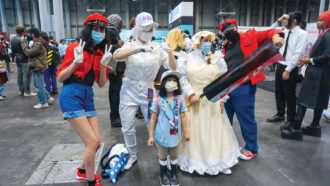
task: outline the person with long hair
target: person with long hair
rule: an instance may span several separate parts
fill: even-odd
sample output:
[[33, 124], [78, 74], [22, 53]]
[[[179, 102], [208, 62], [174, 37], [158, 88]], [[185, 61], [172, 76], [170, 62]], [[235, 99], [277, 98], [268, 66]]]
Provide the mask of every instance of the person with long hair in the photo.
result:
[[216, 79], [222, 74], [228, 70], [222, 54], [218, 56], [211, 54], [211, 43], [215, 38], [215, 34], [208, 31], [202, 31], [195, 34], [192, 39], [192, 52], [185, 58], [179, 58], [178, 63], [180, 68], [179, 70], [183, 75], [180, 81], [185, 95], [188, 99], [187, 103], [188, 107], [186, 114], [188, 126], [188, 130], [190, 134], [190, 140], [188, 143], [182, 139], [178, 150], [178, 164], [182, 170], [191, 173], [196, 172], [201, 175], [207, 174], [212, 175], [216, 175], [220, 173], [227, 174], [231, 174], [231, 167], [237, 163], [240, 152], [238, 143], [225, 111], [224, 107], [227, 97], [220, 100], [220, 102], [212, 103], [205, 98], [200, 98], [204, 87]]
[[[321, 137], [321, 131], [320, 120], [322, 115], [323, 109], [328, 109], [328, 104], [330, 89], [330, 11], [326, 11], [318, 17], [317, 28], [319, 29], [320, 33], [319, 37], [313, 46], [309, 57], [306, 56], [299, 61], [298, 65], [308, 64], [305, 74], [305, 77], [297, 101], [297, 114], [294, 122], [292, 126], [288, 129], [281, 132], [281, 137], [286, 139], [301, 140], [303, 139], [303, 134], [316, 137]], [[313, 109], [314, 111], [313, 121], [309, 126], [301, 128], [301, 125], [307, 108]]]
[[153, 82], [160, 67], [162, 65], [167, 69], [176, 69], [176, 61], [171, 51], [167, 52], [157, 43], [151, 41], [157, 23], [154, 22], [152, 15], [146, 12], [142, 12], [136, 16], [136, 24], [132, 31], [135, 39], [130, 42], [123, 44], [125, 45], [114, 52], [114, 60], [125, 60], [126, 64], [126, 68], [125, 75], [120, 93], [120, 103], [119, 110], [121, 118], [122, 130], [126, 145], [129, 151], [130, 157], [124, 169], [130, 169], [137, 160], [137, 156], [135, 128], [135, 114], [140, 106], [145, 119], [148, 120], [148, 115], [151, 115], [151, 111], [148, 110], [152, 103], [152, 98], [154, 94], [154, 86]]
[[61, 65], [57, 71], [58, 80], [64, 84], [60, 93], [59, 101], [61, 109], [63, 113], [63, 118], [68, 121], [81, 138], [85, 146], [84, 156], [82, 164], [77, 170], [77, 180], [88, 180], [88, 186], [99, 186], [103, 185], [98, 181], [102, 178], [94, 173], [95, 155], [101, 143], [100, 133], [93, 98], [94, 95], [92, 86], [93, 86], [95, 80], [100, 88], [104, 86], [106, 82], [108, 73], [108, 64], [112, 56], [110, 51], [112, 47], [108, 45], [109, 41], [106, 29], [108, 24], [108, 20], [98, 13], [94, 13], [86, 18], [84, 22], [84, 28], [81, 33], [80, 38], [80, 42], [74, 42], [69, 45]]

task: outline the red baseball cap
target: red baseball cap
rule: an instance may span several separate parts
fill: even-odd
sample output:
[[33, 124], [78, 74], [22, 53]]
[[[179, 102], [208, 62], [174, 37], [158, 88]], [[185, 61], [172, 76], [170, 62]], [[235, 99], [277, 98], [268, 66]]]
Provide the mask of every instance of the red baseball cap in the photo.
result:
[[105, 23], [107, 24], [105, 25], [108, 25], [108, 21], [107, 18], [106, 18], [100, 14], [99, 13], [96, 13], [92, 14], [87, 17], [86, 18], [83, 24], [85, 27], [86, 23], [93, 21], [101, 21]]
[[222, 33], [223, 33], [234, 28], [236, 25], [237, 27], [237, 21], [234, 19], [229, 19], [225, 20], [225, 21], [221, 23], [219, 28]]

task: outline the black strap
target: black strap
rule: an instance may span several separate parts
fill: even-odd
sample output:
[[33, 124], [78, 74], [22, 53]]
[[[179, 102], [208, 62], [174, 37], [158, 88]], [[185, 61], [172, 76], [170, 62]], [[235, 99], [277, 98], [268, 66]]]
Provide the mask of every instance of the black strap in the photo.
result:
[[110, 152], [114, 145], [112, 145], [108, 151], [102, 158], [100, 162], [100, 167], [103, 169], [107, 169], [108, 167], [109, 159], [105, 165], [103, 163], [104, 159], [105, 159], [109, 156]]

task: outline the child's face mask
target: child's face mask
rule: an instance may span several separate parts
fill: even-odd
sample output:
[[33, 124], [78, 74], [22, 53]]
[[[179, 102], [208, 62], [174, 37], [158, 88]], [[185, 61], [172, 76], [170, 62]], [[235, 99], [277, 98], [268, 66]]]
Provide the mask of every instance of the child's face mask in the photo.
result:
[[165, 84], [165, 88], [167, 92], [172, 92], [178, 89], [178, 85], [177, 82], [171, 81], [167, 81]]

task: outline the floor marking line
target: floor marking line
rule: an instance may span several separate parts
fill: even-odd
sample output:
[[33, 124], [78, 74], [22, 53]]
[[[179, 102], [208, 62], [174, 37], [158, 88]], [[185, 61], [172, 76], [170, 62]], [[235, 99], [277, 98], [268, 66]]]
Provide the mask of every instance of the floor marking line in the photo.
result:
[[282, 171], [279, 169], [278, 170], [279, 172], [286, 177], [293, 183], [295, 183], [293, 180]]

